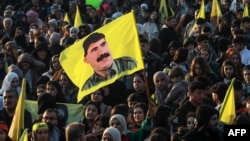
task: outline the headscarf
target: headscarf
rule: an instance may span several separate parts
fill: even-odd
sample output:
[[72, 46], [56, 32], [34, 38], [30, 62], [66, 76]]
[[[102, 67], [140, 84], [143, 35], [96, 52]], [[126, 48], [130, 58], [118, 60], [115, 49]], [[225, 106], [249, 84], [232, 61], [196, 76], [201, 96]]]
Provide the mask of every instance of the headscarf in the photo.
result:
[[[14, 72], [11, 72], [7, 73], [7, 74], [4, 79], [3, 81], [2, 88], [0, 90], [0, 94], [3, 94], [5, 91], [10, 89], [11, 81], [15, 78], [17, 78], [19, 81], [19, 79], [18, 75]], [[19, 95], [20, 93], [19, 94], [20, 90], [17, 90], [18, 92]]]
[[[156, 98], [158, 102], [160, 105], [164, 104], [164, 99], [166, 98], [168, 90], [167, 87], [163, 89], [155, 88], [155, 92]], [[154, 84], [156, 84], [156, 79], [157, 77], [161, 77], [165, 79], [167, 83], [169, 83], [169, 79], [166, 73], [162, 71], [159, 71], [155, 73], [153, 77]]]
[[107, 128], [106, 128], [103, 133], [104, 136], [105, 133], [109, 133], [112, 137], [114, 141], [121, 141], [121, 137], [120, 132], [117, 128], [111, 127]]
[[123, 115], [119, 114], [116, 114], [112, 116], [111, 117], [109, 121], [109, 126], [111, 126], [111, 121], [114, 119], [116, 119], [120, 122], [123, 129], [124, 130], [120, 133], [123, 135], [126, 135], [128, 133], [127, 124], [125, 119]]

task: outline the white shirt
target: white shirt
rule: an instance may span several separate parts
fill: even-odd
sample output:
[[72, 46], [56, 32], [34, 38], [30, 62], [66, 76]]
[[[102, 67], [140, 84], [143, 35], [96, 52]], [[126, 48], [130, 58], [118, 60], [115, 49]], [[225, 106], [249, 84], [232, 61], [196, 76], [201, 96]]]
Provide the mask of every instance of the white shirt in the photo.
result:
[[240, 51], [241, 56], [241, 60], [242, 64], [247, 65], [249, 65], [250, 63], [250, 50], [249, 50], [245, 47], [244, 49]]

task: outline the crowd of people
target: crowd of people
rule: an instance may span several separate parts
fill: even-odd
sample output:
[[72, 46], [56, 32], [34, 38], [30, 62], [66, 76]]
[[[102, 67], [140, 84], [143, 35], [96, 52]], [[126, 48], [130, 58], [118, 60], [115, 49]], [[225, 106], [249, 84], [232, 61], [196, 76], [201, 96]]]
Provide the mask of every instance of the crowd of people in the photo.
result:
[[[8, 134], [21, 90], [21, 84], [23, 79], [27, 80], [25, 99], [37, 101], [38, 109], [36, 120], [32, 121], [31, 113], [25, 109], [24, 116], [24, 125], [28, 130], [29, 141], [167, 141], [223, 141], [223, 123], [219, 119], [221, 108], [230, 83], [234, 79], [234, 92], [236, 116], [231, 124], [250, 124], [250, 16], [243, 16], [245, 5], [250, 5], [250, 0], [218, 0], [222, 15], [217, 20], [217, 25], [210, 21], [213, 0], [205, 0], [205, 18], [198, 17], [202, 0], [166, 0], [166, 8], [168, 15], [162, 19], [161, 0], [103, 0], [98, 7], [88, 4], [83, 0], [19, 0], [3, 0], [0, 4], [0, 18], [2, 22], [0, 26], [0, 78], [1, 82], [0, 97], [0, 140], [12, 141]], [[130, 12], [134, 10], [139, 39], [144, 65], [144, 70], [119, 78], [113, 83], [103, 87], [94, 92], [87, 95], [78, 103], [77, 96], [79, 89], [72, 81], [62, 67], [59, 60], [61, 52], [97, 29]], [[82, 104], [83, 112], [82, 118], [69, 124], [57, 108], [57, 103]], [[83, 24], [78, 27], [74, 27], [74, 21], [78, 5]], [[63, 18], [66, 13], [70, 16], [68, 22]]]

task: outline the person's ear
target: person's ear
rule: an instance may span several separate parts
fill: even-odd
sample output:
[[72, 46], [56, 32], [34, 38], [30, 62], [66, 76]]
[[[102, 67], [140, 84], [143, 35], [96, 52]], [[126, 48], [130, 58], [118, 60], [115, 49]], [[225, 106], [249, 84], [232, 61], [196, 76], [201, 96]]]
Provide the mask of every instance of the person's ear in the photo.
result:
[[86, 63], [88, 63], [88, 61], [86, 57], [84, 57], [83, 61]]

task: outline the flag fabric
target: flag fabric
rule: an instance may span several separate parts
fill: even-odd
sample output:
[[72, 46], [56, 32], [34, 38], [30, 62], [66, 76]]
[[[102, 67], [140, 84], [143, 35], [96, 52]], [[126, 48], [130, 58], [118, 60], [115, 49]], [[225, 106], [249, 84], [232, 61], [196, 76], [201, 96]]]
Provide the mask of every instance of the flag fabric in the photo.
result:
[[222, 17], [222, 15], [220, 7], [218, 3], [218, 0], [213, 0], [212, 3], [212, 8], [211, 12], [210, 21], [215, 28], [216, 28], [218, 23], [217, 22], [219, 17]]
[[23, 132], [21, 137], [20, 137], [19, 141], [28, 141], [28, 128], [26, 128]]
[[66, 11], [64, 17], [63, 21], [65, 21], [69, 23], [70, 25], [71, 23], [67, 12]]
[[244, 7], [244, 11], [242, 17], [249, 17], [249, 15], [248, 4], [245, 4]]
[[99, 9], [100, 5], [102, 2], [102, 0], [86, 0], [86, 5], [91, 5], [97, 9]]
[[83, 24], [80, 12], [79, 7], [77, 4], [76, 8], [76, 12], [74, 22], [74, 27], [80, 28], [78, 27]]
[[233, 123], [233, 121], [235, 118], [236, 117], [235, 102], [234, 88], [233, 86], [235, 79], [236, 78], [233, 78], [227, 90], [226, 95], [223, 101], [222, 106], [220, 110], [220, 113], [219, 120], [225, 124], [229, 124], [229, 125]]
[[205, 5], [204, 0], [202, 0], [200, 7], [199, 14], [198, 13], [197, 18], [201, 18], [205, 19]]
[[[175, 13], [174, 12], [172, 8], [170, 7], [168, 7], [168, 6], [165, 0], [161, 0], [159, 8], [160, 16], [160, 21], [163, 25], [164, 23], [165, 18], [170, 16], [170, 15], [174, 16]], [[168, 13], [168, 9], [166, 8], [169, 8], [170, 9], [171, 13]]]
[[20, 139], [22, 132], [24, 129], [24, 117], [25, 101], [24, 103], [25, 99], [26, 85], [26, 81], [24, 78], [22, 81], [22, 86], [20, 96], [19, 95], [18, 101], [13, 118], [12, 122], [10, 127], [9, 134], [8, 134], [12, 140], [13, 141], [18, 141]]
[[64, 50], [65, 51], [61, 52], [59, 60], [61, 65], [71, 80], [79, 89], [78, 97], [77, 98], [79, 103], [83, 97], [99, 89], [100, 88], [112, 83], [116, 80], [123, 76], [131, 74], [144, 68], [144, 64], [142, 59], [141, 50], [139, 42], [137, 28], [134, 15], [134, 11], [131, 12], [126, 14], [114, 20], [108, 24], [94, 31], [95, 33], [97, 32], [105, 34], [105, 39], [109, 47], [113, 59], [120, 58], [124, 56], [127, 56], [136, 60], [137, 66], [133, 69], [127, 70], [121, 73], [118, 73], [111, 78], [90, 88], [86, 90], [82, 90], [83, 84], [94, 74], [94, 70], [89, 64], [84, 62], [84, 54], [83, 43], [89, 35], [80, 40]]
[[[60, 115], [64, 116], [64, 118], [66, 121], [66, 123], [74, 122], [75, 121], [79, 121], [83, 116], [83, 108], [82, 104], [77, 104], [61, 103], [57, 103], [56, 106], [56, 108], [60, 114]], [[32, 118], [32, 122], [34, 122], [35, 121], [37, 117], [38, 107], [37, 101], [27, 100], [25, 100], [25, 109], [31, 113]]]

